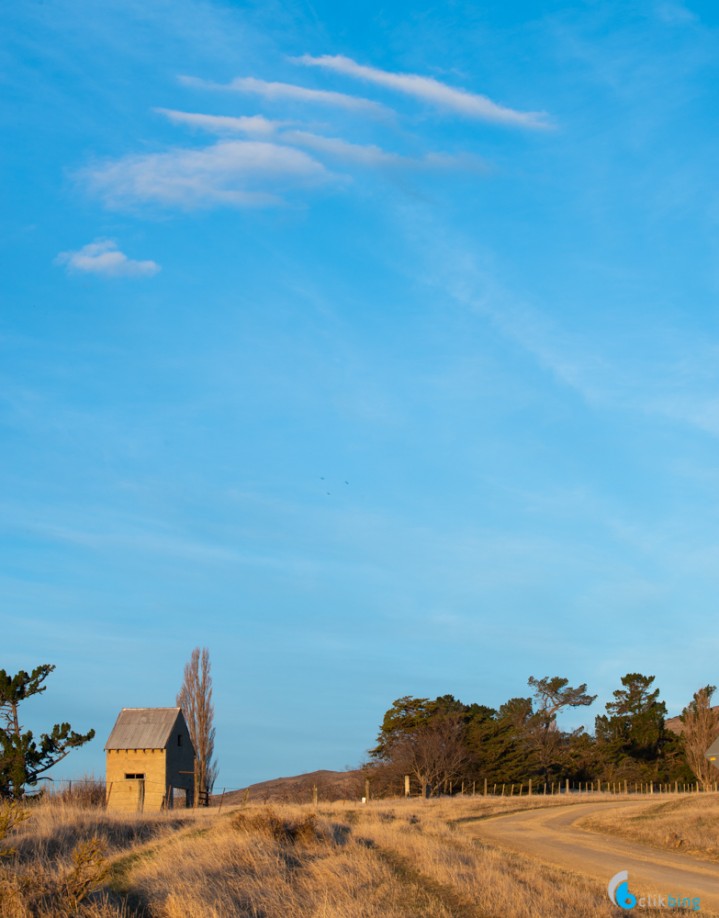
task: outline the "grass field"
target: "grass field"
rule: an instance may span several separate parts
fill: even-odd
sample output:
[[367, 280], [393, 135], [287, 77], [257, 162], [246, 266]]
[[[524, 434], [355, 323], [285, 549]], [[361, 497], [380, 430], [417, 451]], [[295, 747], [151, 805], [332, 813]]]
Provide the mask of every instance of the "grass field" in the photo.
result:
[[[97, 918], [192, 918], [334, 916], [345, 918], [483, 916], [554, 918], [559, 915], [604, 916], [623, 914], [609, 904], [604, 885], [474, 841], [468, 828], [476, 819], [526, 807], [566, 805], [566, 798], [470, 798], [403, 800], [362, 804], [292, 805], [234, 807], [219, 814], [214, 810], [187, 811], [151, 816], [122, 816], [51, 800], [27, 807], [28, 818], [11, 828], [0, 848], [14, 847], [15, 853], [0, 859], [0, 914], [5, 918], [77, 914]], [[716, 847], [719, 800], [684, 798], [659, 803], [642, 819], [623, 818], [614, 811], [591, 821], [595, 830], [656, 842], [658, 826], [671, 847], [674, 832], [687, 850], [706, 852], [705, 843]]]
[[705, 859], [719, 861], [719, 794], [701, 794], [672, 797], [637, 814], [614, 811], [593, 816], [581, 821], [581, 826], [603, 834], [618, 836], [654, 847], [679, 851]]

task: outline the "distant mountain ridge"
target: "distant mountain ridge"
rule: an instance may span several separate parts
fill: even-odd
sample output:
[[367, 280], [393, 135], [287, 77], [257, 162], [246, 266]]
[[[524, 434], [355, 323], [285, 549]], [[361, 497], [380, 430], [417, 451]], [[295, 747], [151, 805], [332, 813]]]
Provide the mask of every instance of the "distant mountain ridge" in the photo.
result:
[[[253, 784], [245, 788], [224, 793], [224, 804], [235, 804], [247, 801], [260, 802], [306, 802], [312, 800], [313, 790], [316, 785], [319, 799], [326, 801], [360, 798], [365, 776], [359, 769], [343, 771], [321, 770], [295, 776], [277, 778]], [[219, 801], [220, 794], [214, 794], [213, 803]]]

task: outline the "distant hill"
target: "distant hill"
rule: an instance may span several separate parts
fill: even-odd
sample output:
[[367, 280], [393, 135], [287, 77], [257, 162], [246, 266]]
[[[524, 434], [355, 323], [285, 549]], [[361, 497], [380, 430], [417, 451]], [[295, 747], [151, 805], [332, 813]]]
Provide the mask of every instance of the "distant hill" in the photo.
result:
[[[342, 771], [318, 770], [310, 773], [287, 777], [281, 777], [257, 783], [241, 789], [229, 791], [224, 794], [223, 805], [247, 802], [286, 803], [296, 803], [311, 802], [313, 795], [313, 788], [317, 785], [319, 801], [358, 800], [364, 795], [365, 772], [360, 769]], [[678, 716], [665, 719], [665, 725], [668, 730], [678, 735], [683, 735], [684, 725]], [[212, 805], [218, 805], [221, 795], [215, 794], [212, 799]], [[719, 712], [719, 704], [713, 709]]]
[[[323, 801], [358, 799], [362, 796], [364, 784], [364, 775], [361, 770], [343, 771], [320, 770], [310, 773], [289, 777], [281, 777], [254, 784], [242, 789], [225, 792], [223, 804], [235, 804], [243, 802], [270, 802], [281, 803], [294, 802], [298, 803], [311, 801], [314, 787], [318, 788], [318, 798]], [[215, 794], [212, 801], [213, 805], [219, 803], [220, 795]]]

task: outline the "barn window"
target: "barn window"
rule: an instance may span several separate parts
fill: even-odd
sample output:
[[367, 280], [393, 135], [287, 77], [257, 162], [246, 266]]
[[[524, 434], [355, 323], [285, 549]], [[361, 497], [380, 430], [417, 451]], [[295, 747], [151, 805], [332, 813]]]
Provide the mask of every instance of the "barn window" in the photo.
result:
[[183, 735], [179, 734], [177, 736], [177, 743], [178, 747], [181, 746], [182, 746], [182, 736]]
[[125, 773], [125, 780], [138, 780], [136, 779], [145, 780], [145, 774], [143, 773]]

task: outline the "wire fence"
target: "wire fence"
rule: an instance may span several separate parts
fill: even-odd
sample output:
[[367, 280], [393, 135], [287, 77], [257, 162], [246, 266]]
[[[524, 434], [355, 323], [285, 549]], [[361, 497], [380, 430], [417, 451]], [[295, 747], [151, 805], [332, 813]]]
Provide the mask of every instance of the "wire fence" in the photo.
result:
[[[407, 775], [400, 786], [389, 787], [384, 783], [376, 789], [371, 778], [351, 781], [343, 790], [336, 785], [298, 781], [262, 787], [226, 788], [213, 794], [201, 792], [196, 803], [202, 807], [215, 807], [222, 809], [223, 805], [254, 802], [320, 803], [342, 800], [368, 802], [374, 799], [446, 797], [544, 797], [564, 795], [681, 795], [719, 792], [719, 783], [651, 782], [610, 781], [574, 782], [568, 780], [547, 782], [530, 779], [523, 782], [507, 783], [480, 781], [445, 781], [438, 787], [422, 786], [415, 778]], [[189, 787], [153, 780], [138, 774], [107, 782], [99, 778], [87, 777], [76, 779], [47, 779], [43, 789], [46, 794], [70, 801], [111, 807], [124, 804], [142, 809], [147, 805], [153, 808], [172, 809], [194, 806], [193, 792]]]

